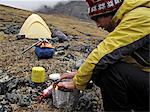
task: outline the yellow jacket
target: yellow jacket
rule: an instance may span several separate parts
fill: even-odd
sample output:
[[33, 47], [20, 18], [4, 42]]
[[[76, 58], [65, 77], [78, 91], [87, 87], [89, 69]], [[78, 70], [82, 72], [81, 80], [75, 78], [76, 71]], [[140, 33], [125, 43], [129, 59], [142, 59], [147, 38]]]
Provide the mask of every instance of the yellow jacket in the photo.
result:
[[[110, 64], [112, 64], [119, 60], [131, 55], [132, 54], [139, 49], [146, 45], [150, 38], [150, 0], [124, 0], [123, 4], [121, 6], [116, 13], [112, 20], [112, 24], [117, 25], [114, 30], [114, 31], [109, 34], [90, 54], [85, 61], [81, 66], [73, 79], [73, 81], [77, 89], [84, 90], [87, 84], [91, 78], [92, 73], [96, 65], [101, 66], [101, 69], [106, 69], [106, 67]], [[145, 63], [149, 65], [149, 62], [144, 61], [144, 59], [142, 59]]]

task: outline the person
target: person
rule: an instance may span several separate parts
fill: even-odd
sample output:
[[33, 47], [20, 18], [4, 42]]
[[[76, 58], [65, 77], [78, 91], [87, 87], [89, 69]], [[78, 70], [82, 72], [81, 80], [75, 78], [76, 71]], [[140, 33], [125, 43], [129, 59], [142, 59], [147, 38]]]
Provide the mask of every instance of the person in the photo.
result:
[[91, 79], [96, 85], [100, 87], [103, 99], [104, 109], [106, 111], [132, 111], [130, 110], [139, 111], [149, 111], [149, 75], [150, 77], [149, 71], [150, 71], [149, 67], [150, 63], [149, 52], [150, 26], [150, 0], [85, 0], [88, 4], [89, 8], [89, 15], [91, 19], [95, 21], [98, 27], [102, 27], [103, 28], [110, 32], [107, 36], [90, 54], [85, 61], [80, 67], [77, 72], [75, 72], [68, 74], [63, 74], [61, 78], [72, 77], [72, 80], [68, 82], [61, 82], [57, 85], [60, 87], [64, 87], [69, 89], [73, 89], [75, 88], [80, 90], [84, 90]]

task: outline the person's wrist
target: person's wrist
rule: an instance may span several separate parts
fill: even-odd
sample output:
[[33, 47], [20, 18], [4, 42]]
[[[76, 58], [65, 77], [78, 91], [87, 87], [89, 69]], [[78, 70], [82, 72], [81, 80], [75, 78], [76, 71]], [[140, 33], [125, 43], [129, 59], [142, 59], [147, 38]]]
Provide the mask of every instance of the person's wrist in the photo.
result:
[[72, 79], [72, 82], [74, 86], [74, 89], [76, 89], [76, 84], [74, 79]]

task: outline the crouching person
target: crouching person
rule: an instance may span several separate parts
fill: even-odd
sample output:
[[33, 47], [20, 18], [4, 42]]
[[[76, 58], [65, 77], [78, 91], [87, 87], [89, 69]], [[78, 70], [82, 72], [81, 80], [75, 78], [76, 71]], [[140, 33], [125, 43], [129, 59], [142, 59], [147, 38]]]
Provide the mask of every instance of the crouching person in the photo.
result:
[[73, 80], [69, 82], [62, 82], [57, 85], [62, 86], [66, 88], [72, 89], [74, 88], [82, 90], [86, 88], [87, 83], [91, 80], [98, 86], [101, 87], [104, 106], [104, 111], [131, 111], [132, 109], [136, 111], [149, 111], [149, 78], [150, 74], [149, 73], [150, 59], [149, 55], [150, 27], [150, 0], [86, 0], [89, 6], [89, 15], [91, 19], [95, 21], [98, 27], [101, 27], [105, 29], [110, 32], [106, 38], [92, 51], [85, 61], [81, 66], [78, 71], [70, 74], [64, 75], [61, 77], [65, 78], [67, 75], [73, 78]]

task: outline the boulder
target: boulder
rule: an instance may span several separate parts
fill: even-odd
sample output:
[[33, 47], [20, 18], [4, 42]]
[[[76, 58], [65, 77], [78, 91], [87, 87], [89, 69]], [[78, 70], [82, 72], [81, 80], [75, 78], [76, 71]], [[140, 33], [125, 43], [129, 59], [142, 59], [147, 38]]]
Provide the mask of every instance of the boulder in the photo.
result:
[[64, 33], [57, 29], [55, 29], [52, 31], [52, 35], [50, 35], [54, 38], [58, 38], [60, 43], [61, 43], [68, 40], [68, 38]]

